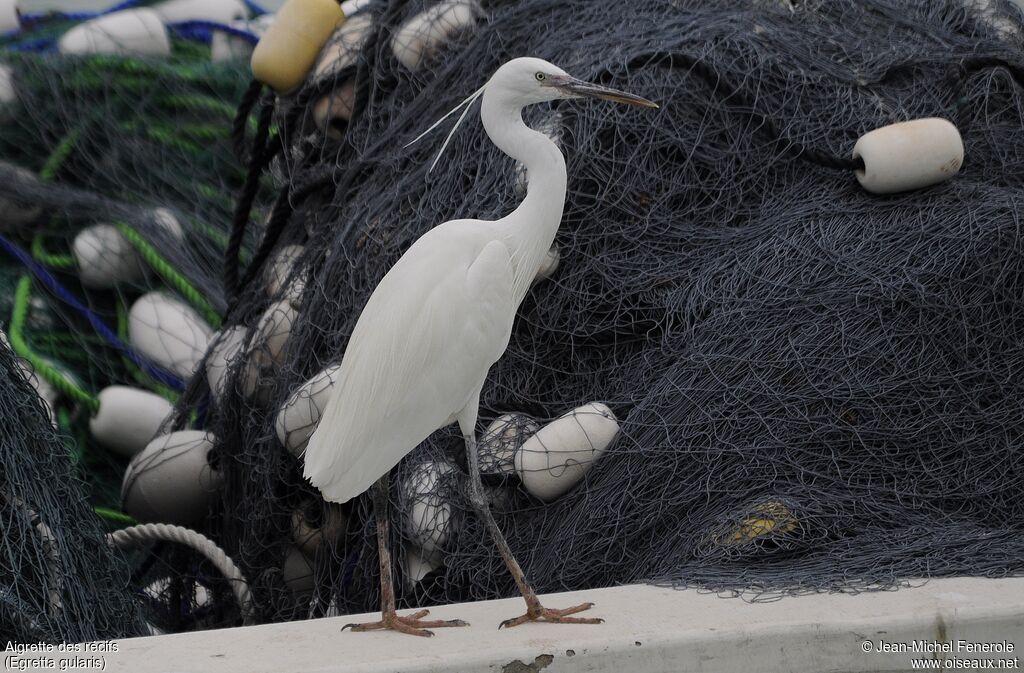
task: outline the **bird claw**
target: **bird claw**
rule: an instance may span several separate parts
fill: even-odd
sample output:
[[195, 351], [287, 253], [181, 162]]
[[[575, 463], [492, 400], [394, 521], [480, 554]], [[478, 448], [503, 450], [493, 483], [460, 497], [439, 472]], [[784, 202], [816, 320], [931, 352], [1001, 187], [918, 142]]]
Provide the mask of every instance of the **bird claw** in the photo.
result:
[[383, 620], [367, 623], [353, 623], [344, 625], [341, 630], [350, 629], [354, 632], [361, 632], [377, 630], [392, 630], [411, 635], [426, 637], [432, 637], [434, 633], [427, 629], [434, 628], [468, 626], [468, 623], [460, 619], [450, 620], [437, 620], [423, 621], [422, 618], [430, 612], [425, 609], [406, 616], [400, 616], [395, 613], [381, 615]]
[[531, 621], [542, 621], [555, 623], [598, 624], [605, 622], [602, 618], [584, 618], [570, 617], [570, 615], [590, 609], [595, 604], [588, 602], [579, 605], [561, 609], [550, 609], [538, 605], [536, 609], [531, 609], [524, 615], [501, 622], [498, 628], [510, 628]]

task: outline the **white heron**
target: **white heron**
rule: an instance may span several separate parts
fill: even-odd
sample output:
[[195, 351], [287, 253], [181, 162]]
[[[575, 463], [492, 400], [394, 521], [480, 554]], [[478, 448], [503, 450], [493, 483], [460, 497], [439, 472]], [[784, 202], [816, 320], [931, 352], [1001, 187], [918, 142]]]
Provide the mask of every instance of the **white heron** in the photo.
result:
[[352, 626], [355, 630], [392, 629], [416, 635], [433, 635], [427, 628], [466, 625], [460, 620], [424, 622], [425, 609], [408, 616], [396, 615], [388, 548], [388, 473], [400, 460], [436, 430], [457, 421], [465, 439], [472, 505], [484, 522], [526, 602], [527, 613], [501, 623], [509, 627], [529, 621], [600, 623], [601, 619], [570, 617], [593, 606], [589, 603], [559, 610], [542, 607], [493, 518], [481, 485], [475, 436], [479, 398], [488, 371], [508, 347], [515, 314], [550, 249], [562, 217], [568, 177], [562, 152], [548, 137], [525, 126], [521, 112], [526, 105], [556, 100], [589, 97], [649, 107], [658, 105], [641, 97], [575, 79], [556, 66], [538, 58], [517, 58], [502, 65], [484, 86], [463, 103], [469, 105], [482, 94], [481, 120], [489, 137], [500, 150], [527, 166], [528, 184], [526, 197], [512, 213], [496, 221], [464, 219], [444, 222], [419, 238], [386, 274], [368, 300], [351, 335], [332, 394], [306, 449], [304, 475], [330, 501], [344, 503], [373, 486], [382, 587], [382, 621]]

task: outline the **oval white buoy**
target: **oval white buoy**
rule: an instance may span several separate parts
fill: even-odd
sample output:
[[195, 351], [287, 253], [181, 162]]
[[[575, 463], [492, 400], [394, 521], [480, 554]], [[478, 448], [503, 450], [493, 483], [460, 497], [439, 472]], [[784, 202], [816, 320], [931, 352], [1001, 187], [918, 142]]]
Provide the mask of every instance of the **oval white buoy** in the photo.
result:
[[20, 29], [20, 19], [16, 0], [0, 0], [0, 33], [6, 33]]
[[332, 121], [338, 120], [345, 122], [350, 120], [355, 107], [355, 87], [354, 80], [350, 79], [341, 83], [330, 93], [320, 98], [314, 105], [312, 110], [313, 120], [316, 128], [323, 130], [329, 137], [339, 140], [344, 136]]
[[541, 428], [535, 420], [523, 414], [509, 413], [500, 416], [490, 423], [480, 438], [478, 445], [479, 467], [482, 474], [504, 475], [515, 473], [515, 455], [523, 443]]
[[203, 431], [195, 430], [183, 430], [159, 436], [153, 440], [130, 462], [125, 474], [121, 492], [123, 510], [141, 522], [155, 522], [188, 526], [201, 521], [206, 515], [220, 481], [220, 474], [209, 465], [209, 455], [215, 444], [213, 436]]
[[285, 4], [279, 9], [273, 21], [254, 49], [250, 63], [254, 78], [281, 93], [285, 93], [299, 86], [306, 77], [325, 43], [334, 31], [345, 19], [339, 4], [333, 0], [286, 0]]
[[5, 106], [16, 102], [18, 98], [17, 91], [14, 79], [14, 71], [12, 67], [7, 64], [0, 63], [0, 104]]
[[242, 385], [244, 394], [259, 404], [267, 404], [272, 391], [274, 372], [283, 361], [292, 327], [298, 316], [298, 311], [286, 298], [272, 303], [265, 311], [256, 325], [253, 346], [248, 355], [242, 376]]
[[534, 278], [533, 283], [537, 283], [550, 277], [557, 269], [560, 262], [560, 251], [556, 245], [552, 245], [544, 259]]
[[406, 554], [406, 577], [409, 585], [414, 585], [420, 582], [430, 573], [443, 567], [443, 559], [441, 554], [437, 552], [429, 553], [410, 545], [407, 549]]
[[[372, 25], [371, 16], [363, 14], [346, 20], [333, 34], [321, 52], [313, 69], [310, 80], [314, 82], [335, 77], [344, 69], [353, 65]], [[354, 79], [350, 77], [343, 81], [337, 81], [332, 90], [315, 102], [312, 108], [313, 120], [316, 127], [325, 131], [330, 136], [340, 140], [341, 135], [330, 122], [334, 120], [349, 121], [355, 106], [355, 92]]]
[[444, 0], [411, 18], [401, 26], [392, 39], [392, 52], [399, 62], [408, 69], [415, 70], [422, 66], [426, 60], [436, 53], [459, 31], [475, 26], [477, 18], [482, 15], [482, 10], [475, 0]]
[[[5, 197], [0, 197], [0, 231], [7, 231], [24, 227], [37, 219], [42, 212], [41, 208], [28, 200], [24, 201], [14, 198]], [[24, 181], [29, 185], [37, 183], [37, 177], [31, 171], [5, 161], [0, 161], [0, 172], [12, 174], [7, 180], [20, 182]]]
[[305, 279], [301, 273], [291, 278], [295, 265], [305, 250], [304, 246], [298, 245], [286, 245], [276, 252], [267, 268], [266, 275], [266, 287], [268, 297], [272, 299], [286, 298], [295, 308], [300, 306], [303, 293], [305, 289]]
[[155, 222], [158, 227], [172, 236], [176, 241], [181, 242], [185, 240], [185, 231], [175, 215], [169, 208], [159, 207], [152, 210], [152, 215]]
[[247, 18], [248, 14], [246, 7], [240, 0], [166, 0], [151, 6], [153, 10], [158, 14], [165, 23], [177, 23], [193, 21], [205, 21], [226, 24]]
[[42, 296], [34, 295], [29, 299], [29, 312], [26, 323], [31, 330], [51, 330], [57, 328], [59, 323], [56, 313], [51, 305]]
[[213, 331], [192, 308], [169, 295], [159, 292], [149, 292], [135, 301], [129, 312], [129, 339], [132, 347], [148, 359], [182, 378], [189, 378], [207, 350]]
[[344, 534], [347, 520], [342, 510], [337, 504], [320, 501], [309, 501], [305, 506], [292, 512], [292, 541], [306, 554], [312, 557], [322, 544], [334, 545]]
[[619, 426], [613, 412], [603, 403], [593, 402], [575, 409], [547, 424], [522, 445], [515, 458], [515, 468], [528, 492], [541, 500], [550, 501], [565, 493], [579, 482], [594, 463], [604, 452], [618, 434]]
[[415, 545], [428, 554], [441, 553], [449, 538], [452, 508], [444, 482], [452, 478], [456, 468], [447, 462], [430, 460], [423, 462], [411, 469], [404, 479], [402, 486], [408, 499], [405, 521], [405, 531]]
[[169, 416], [173, 408], [170, 402], [163, 398], [147, 391], [125, 386], [110, 386], [100, 391], [98, 396], [99, 408], [96, 414], [89, 421], [90, 433], [100, 444], [122, 455], [130, 457], [142, 451], [157, 434], [163, 421]]
[[122, 283], [137, 283], [145, 277], [145, 264], [135, 249], [112, 224], [95, 224], [82, 229], [75, 237], [72, 243], [72, 252], [79, 270], [79, 278], [83, 286], [92, 289], [111, 289]]
[[[144, 593], [150, 598], [162, 601], [166, 599], [165, 594], [171, 585], [171, 577], [163, 577], [152, 582], [143, 589]], [[210, 604], [211, 597], [207, 588], [203, 585], [198, 583], [194, 584], [189, 583], [194, 589], [194, 593], [191, 598], [191, 602], [198, 608], [204, 607]]]
[[[220, 62], [251, 57], [255, 44], [244, 38], [221, 30], [214, 30], [211, 37], [211, 61]], [[252, 34], [259, 38], [264, 34], [274, 18], [274, 14], [265, 14], [250, 20], [234, 21], [227, 23], [229, 27]]]
[[312, 69], [311, 80], [315, 81], [328, 77], [333, 76], [345, 68], [353, 65], [372, 25], [371, 16], [363, 14], [348, 19], [334, 31], [321, 51]]
[[240, 324], [220, 331], [212, 337], [210, 353], [206, 361], [206, 369], [207, 381], [215, 401], [219, 403], [223, 400], [227, 378], [228, 370], [235, 362], [244, 348], [249, 330]]
[[[82, 284], [90, 289], [111, 289], [122, 283], [138, 282], [145, 277], [146, 265], [140, 254], [115, 226], [107, 224], [95, 224], [82, 229], [76, 236], [72, 244], [72, 253], [76, 260]], [[173, 213], [168, 208], [157, 208], [152, 211], [153, 221], [158, 228], [170, 235], [173, 242], [182, 243], [185, 238], [184, 230]]]
[[282, 566], [282, 577], [285, 583], [297, 596], [304, 597], [312, 593], [315, 587], [315, 571], [311, 561], [297, 546], [290, 546]]
[[169, 56], [171, 52], [170, 42], [166, 26], [157, 12], [148, 8], [138, 8], [119, 11], [104, 15], [77, 25], [66, 32], [58, 42], [58, 50], [64, 54], [113, 54]]
[[336, 364], [323, 370], [295, 390], [278, 412], [275, 425], [278, 438], [288, 451], [297, 457], [301, 455], [316, 427], [333, 390], [340, 364]]
[[864, 159], [864, 169], [855, 171], [857, 179], [865, 190], [878, 194], [887, 194], [917, 189], [950, 179], [961, 169], [964, 156], [964, 146], [958, 129], [947, 120], [939, 118], [926, 118], [897, 123], [876, 129], [862, 136], [854, 146], [853, 157]]

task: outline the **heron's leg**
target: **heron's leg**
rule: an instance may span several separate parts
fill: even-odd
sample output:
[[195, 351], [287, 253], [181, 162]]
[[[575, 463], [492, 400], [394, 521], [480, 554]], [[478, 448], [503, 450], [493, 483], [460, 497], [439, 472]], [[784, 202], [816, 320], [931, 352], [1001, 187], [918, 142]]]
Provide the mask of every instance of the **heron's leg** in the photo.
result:
[[388, 477], [386, 473], [373, 487], [373, 500], [379, 556], [381, 583], [381, 605], [382, 619], [377, 622], [345, 625], [342, 630], [350, 628], [354, 631], [364, 631], [388, 629], [419, 636], [433, 636], [432, 632], [426, 629], [431, 628], [468, 625], [463, 620], [439, 620], [423, 621], [422, 617], [426, 616], [429, 611], [424, 609], [407, 616], [400, 616], [396, 614], [391, 567], [391, 559], [388, 545], [390, 525], [388, 515]]
[[470, 483], [470, 501], [475, 510], [483, 520], [498, 550], [505, 562], [527, 605], [527, 612], [519, 617], [503, 621], [498, 628], [515, 626], [530, 621], [547, 621], [551, 622], [593, 624], [602, 623], [604, 619], [570, 617], [569, 615], [589, 609], [594, 604], [586, 603], [563, 609], [549, 609], [542, 606], [536, 594], [528, 582], [492, 515], [483, 487], [479, 469], [479, 462], [475, 437], [470, 433], [464, 436], [466, 444], [467, 458]]

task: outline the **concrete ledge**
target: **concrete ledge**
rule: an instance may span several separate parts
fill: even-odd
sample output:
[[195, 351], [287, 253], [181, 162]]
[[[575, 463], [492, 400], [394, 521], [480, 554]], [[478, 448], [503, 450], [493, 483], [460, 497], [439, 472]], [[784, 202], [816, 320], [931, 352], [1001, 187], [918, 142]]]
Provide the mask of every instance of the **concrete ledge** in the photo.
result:
[[[472, 623], [470, 627], [441, 629], [430, 639], [387, 632], [356, 633], [339, 631], [346, 622], [377, 620], [376, 614], [118, 641], [118, 652], [105, 654], [106, 671], [141, 673], [411, 673], [442, 671], [446, 673], [627, 672], [675, 673], [685, 671], [783, 671], [848, 672], [921, 670], [911, 660], [936, 660], [938, 671], [977, 666], [972, 659], [1011, 671], [1024, 666], [1024, 578], [1000, 579], [957, 578], [929, 581], [921, 587], [855, 595], [809, 595], [756, 604], [690, 590], [678, 591], [648, 586], [631, 586], [544, 596], [542, 601], [551, 608], [591, 601], [597, 604], [589, 613], [607, 620], [601, 625], [528, 624], [499, 632], [496, 624], [523, 611], [522, 601], [513, 599], [438, 607], [430, 613], [437, 618], [462, 618]], [[915, 640], [930, 648], [949, 642], [950, 652], [878, 652], [879, 646], [912, 647]], [[1009, 648], [1001, 652], [967, 652], [957, 641]]]

